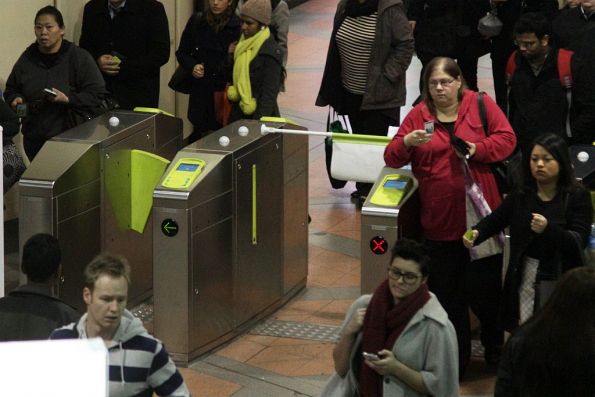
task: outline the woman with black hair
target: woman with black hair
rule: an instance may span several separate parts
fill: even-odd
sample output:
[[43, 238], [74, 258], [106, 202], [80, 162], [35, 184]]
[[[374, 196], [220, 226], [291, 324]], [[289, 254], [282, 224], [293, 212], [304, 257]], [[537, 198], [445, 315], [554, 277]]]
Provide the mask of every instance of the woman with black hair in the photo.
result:
[[230, 77], [234, 45], [240, 37], [240, 22], [238, 17], [233, 13], [232, 0], [209, 0], [205, 13], [198, 13], [191, 16], [183, 32], [176, 55], [179, 64], [186, 70], [191, 72], [193, 78], [189, 97], [188, 118], [195, 128], [189, 137], [189, 143], [196, 141], [211, 131], [219, 130], [223, 126], [217, 118], [217, 112], [222, 109], [216, 109], [215, 92], [224, 90]]
[[529, 322], [518, 329], [506, 344], [500, 364], [495, 389], [495, 397], [557, 397], [561, 396], [584, 397], [591, 397], [595, 395], [595, 301], [595, 267], [581, 267], [569, 271], [562, 277], [548, 302]]
[[582, 251], [586, 247], [590, 233], [593, 211], [589, 192], [575, 178], [567, 145], [560, 136], [553, 134], [545, 134], [535, 139], [530, 148], [530, 155], [524, 161], [524, 182], [518, 190], [508, 195], [500, 206], [474, 226], [471, 235], [463, 238], [463, 242], [469, 249], [510, 226], [510, 260], [505, 279], [502, 304], [504, 328], [511, 331], [530, 318], [537, 307], [546, 302], [539, 302], [539, 283], [555, 280], [567, 270], [582, 265]]
[[83, 112], [93, 116], [95, 111], [101, 108], [101, 102], [107, 92], [103, 78], [95, 61], [89, 53], [63, 38], [65, 31], [63, 16], [59, 10], [51, 5], [38, 10], [34, 20], [34, 32], [37, 40], [27, 48], [16, 62], [7, 80], [4, 98], [22, 120], [22, 129], [25, 151], [30, 161], [34, 158], [47, 140], [72, 127], [72, 112]]

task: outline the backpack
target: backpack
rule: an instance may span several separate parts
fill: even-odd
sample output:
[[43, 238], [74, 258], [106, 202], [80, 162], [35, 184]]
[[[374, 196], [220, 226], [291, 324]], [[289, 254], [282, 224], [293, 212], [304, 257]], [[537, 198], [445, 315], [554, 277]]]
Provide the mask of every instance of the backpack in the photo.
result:
[[[572, 136], [572, 132], [570, 126], [570, 113], [572, 101], [572, 94], [573, 80], [571, 66], [573, 51], [563, 49], [559, 49], [557, 59], [557, 69], [561, 87], [565, 89], [567, 102], [566, 129], [566, 134], [570, 139]], [[517, 66], [516, 59], [519, 50], [515, 50], [508, 59], [505, 71], [506, 83], [508, 87], [508, 95], [510, 94], [511, 84]], [[510, 115], [510, 110], [509, 105], [510, 101], [508, 101], [507, 116], [508, 118]]]

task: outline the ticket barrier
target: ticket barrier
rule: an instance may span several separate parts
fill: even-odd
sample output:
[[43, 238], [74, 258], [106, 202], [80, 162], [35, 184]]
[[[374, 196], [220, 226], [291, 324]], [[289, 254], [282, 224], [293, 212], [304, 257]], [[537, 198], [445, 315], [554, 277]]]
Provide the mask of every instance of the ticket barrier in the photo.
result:
[[[46, 142], [19, 182], [20, 202], [19, 232], [20, 252], [24, 243], [32, 235], [42, 232], [52, 234], [59, 239], [62, 251], [62, 272], [58, 287], [58, 295], [66, 302], [82, 310], [83, 269], [98, 252], [106, 251], [123, 255], [130, 261], [133, 281], [129, 293], [129, 305], [135, 305], [150, 296], [152, 287], [152, 244], [153, 232], [150, 214], [152, 191], [165, 167], [162, 159], [157, 161], [157, 168], [146, 161], [146, 151], [170, 160], [182, 146], [182, 120], [164, 115], [123, 111], [113, 111], [82, 124], [57, 136]], [[135, 192], [148, 188], [145, 182], [152, 178], [155, 182], [149, 187], [148, 198], [139, 199]]]
[[[153, 220], [154, 248], [154, 316], [153, 331], [165, 344], [176, 363], [183, 365], [237, 335], [280, 306], [305, 286], [307, 274], [308, 228], [308, 140], [306, 136], [273, 134], [261, 135], [261, 122], [242, 119], [186, 147], [177, 154], [154, 192]], [[287, 123], [272, 123], [279, 128], [297, 128]]]
[[420, 239], [421, 235], [421, 228], [419, 220], [419, 202], [417, 190], [417, 181], [409, 170], [404, 168], [398, 169], [384, 167], [375, 182], [361, 209], [361, 294], [372, 293], [379, 284], [387, 278], [387, 268], [390, 264], [390, 251], [397, 240], [404, 238]]

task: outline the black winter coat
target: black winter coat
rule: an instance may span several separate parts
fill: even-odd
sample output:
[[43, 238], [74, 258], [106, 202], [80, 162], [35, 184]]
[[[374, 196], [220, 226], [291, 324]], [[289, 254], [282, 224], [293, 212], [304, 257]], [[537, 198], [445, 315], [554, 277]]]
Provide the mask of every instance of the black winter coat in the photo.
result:
[[4, 100], [0, 99], [0, 125], [3, 129], [2, 135], [3, 145], [11, 144], [13, 142], [12, 139], [19, 131], [20, 125], [19, 120], [14, 111], [10, 107]]
[[251, 115], [245, 115], [241, 110], [238, 103], [233, 103], [232, 110], [229, 123], [242, 119], [252, 119], [257, 120], [264, 116], [278, 117], [280, 115], [277, 100], [283, 78], [282, 55], [281, 49], [272, 34], [262, 45], [257, 56], [250, 62], [250, 80], [253, 97], [257, 100], [257, 106], [256, 111]]
[[559, 48], [565, 48], [574, 51], [578, 48], [582, 39], [582, 36], [588, 29], [595, 28], [595, 13], [593, 14], [587, 20], [580, 6], [563, 11], [557, 16], [552, 23], [552, 39], [555, 45]]
[[200, 79], [194, 79], [190, 94], [190, 101], [188, 109], [188, 119], [197, 127], [207, 129], [217, 129], [213, 108], [213, 92], [224, 90], [226, 83], [230, 80], [233, 63], [233, 54], [228, 54], [228, 49], [230, 44], [239, 40], [240, 36], [240, 20], [233, 12], [226, 26], [219, 32], [215, 32], [207, 22], [205, 16], [197, 15], [191, 16], [183, 32], [176, 55], [179, 64], [186, 70], [191, 72], [195, 65], [202, 63], [205, 69], [205, 76]]
[[474, 244], [477, 245], [510, 226], [510, 259], [504, 283], [502, 299], [502, 319], [504, 328], [509, 331], [514, 330], [518, 325], [519, 313], [519, 289], [521, 282], [523, 269], [522, 265], [526, 250], [533, 239], [540, 238], [542, 248], [539, 259], [538, 280], [552, 278], [555, 272], [555, 267], [560, 266], [561, 273], [578, 266], [582, 265], [581, 251], [586, 247], [590, 233], [593, 211], [590, 194], [585, 188], [580, 187], [574, 192], [568, 193], [566, 199], [564, 194], [559, 194], [553, 199], [558, 201], [560, 208], [566, 208], [566, 214], [543, 214], [548, 220], [548, 225], [540, 237], [530, 230], [531, 213], [538, 212], [539, 200], [535, 193], [512, 193], [507, 196], [499, 207], [473, 227], [480, 232]]
[[101, 55], [116, 55], [121, 59], [120, 70], [117, 76], [104, 75], [108, 89], [123, 109], [131, 109], [138, 106], [145, 107], [159, 107], [160, 67], [168, 61], [170, 53], [170, 42], [168, 22], [163, 5], [155, 0], [127, 0], [122, 11], [112, 20], [109, 13], [107, 0], [91, 0], [86, 4], [84, 10], [80, 46], [89, 51], [96, 61]]
[[[45, 141], [62, 132], [66, 129], [68, 118], [68, 108], [87, 110], [100, 108], [101, 100], [106, 92], [103, 78], [96, 64], [88, 52], [63, 39], [62, 45], [56, 57], [51, 63], [47, 63], [47, 59], [39, 52], [37, 42], [28, 47], [16, 62], [8, 78], [4, 95], [5, 100], [9, 105], [17, 97], [23, 98], [25, 102], [29, 104], [29, 115], [22, 120], [22, 130], [25, 140], [25, 148], [28, 149], [28, 142], [36, 142], [27, 151], [27, 155], [32, 159]], [[68, 104], [53, 103], [45, 100], [44, 88], [56, 88], [64, 93], [70, 99]]]
[[542, 69], [536, 77], [529, 63], [518, 51], [516, 55], [516, 69], [510, 84], [509, 105], [510, 109], [508, 118], [517, 136], [517, 144], [526, 156], [533, 140], [546, 131], [554, 133], [567, 140], [565, 124], [566, 123], [567, 107], [566, 91], [561, 84], [557, 67], [558, 50], [552, 49], [545, 61]]

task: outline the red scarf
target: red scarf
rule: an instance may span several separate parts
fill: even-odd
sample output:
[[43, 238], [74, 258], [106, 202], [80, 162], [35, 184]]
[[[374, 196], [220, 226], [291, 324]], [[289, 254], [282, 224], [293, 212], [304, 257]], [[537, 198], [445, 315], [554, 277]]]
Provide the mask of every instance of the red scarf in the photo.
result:
[[[385, 280], [375, 291], [367, 308], [363, 326], [363, 333], [361, 347], [361, 352], [376, 353], [382, 349], [392, 350], [397, 339], [403, 331], [415, 313], [419, 311], [431, 297], [426, 284], [422, 283], [416, 291], [395, 305], [393, 296], [388, 285], [388, 280]], [[359, 376], [360, 396], [365, 397], [377, 397], [382, 396], [383, 387], [382, 382], [382, 376], [377, 373], [365, 364], [361, 358]]]

